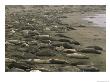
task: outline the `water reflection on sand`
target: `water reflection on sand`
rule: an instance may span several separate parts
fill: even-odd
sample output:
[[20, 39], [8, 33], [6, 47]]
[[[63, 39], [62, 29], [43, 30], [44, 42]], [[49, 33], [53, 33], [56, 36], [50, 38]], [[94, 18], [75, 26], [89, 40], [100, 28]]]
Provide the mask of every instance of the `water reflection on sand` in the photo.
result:
[[90, 22], [95, 23], [92, 25], [102, 27], [106, 27], [106, 14], [96, 14], [91, 16], [86, 16], [84, 19], [84, 20], [88, 20]]

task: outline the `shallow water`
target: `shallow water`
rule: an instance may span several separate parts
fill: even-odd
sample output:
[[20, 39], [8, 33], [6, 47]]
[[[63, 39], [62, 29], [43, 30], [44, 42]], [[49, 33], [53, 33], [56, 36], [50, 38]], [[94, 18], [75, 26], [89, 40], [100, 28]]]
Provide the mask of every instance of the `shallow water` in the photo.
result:
[[94, 14], [96, 15], [87, 16], [83, 19], [86, 20], [87, 20], [93, 23], [93, 26], [105, 27], [104, 28], [106, 27], [106, 14]]

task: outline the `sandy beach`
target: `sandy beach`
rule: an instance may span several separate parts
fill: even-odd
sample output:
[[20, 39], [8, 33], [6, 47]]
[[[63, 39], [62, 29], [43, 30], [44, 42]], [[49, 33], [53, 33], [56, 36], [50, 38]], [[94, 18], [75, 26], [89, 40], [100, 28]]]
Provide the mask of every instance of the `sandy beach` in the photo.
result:
[[[6, 15], [5, 30], [5, 54], [6, 52], [5, 57], [9, 59], [5, 60], [5, 71], [12, 72], [17, 71], [21, 71], [14, 68], [18, 68], [20, 69], [24, 72], [25, 71], [26, 73], [28, 68], [28, 72], [32, 70], [54, 72], [69, 72], [67, 71], [74, 72], [106, 72], [106, 22], [106, 18], [102, 15], [106, 15], [106, 11], [105, 6], [95, 6], [97, 5], [89, 6], [73, 6], [69, 5], [71, 6], [6, 6], [5, 17]], [[97, 52], [101, 52], [99, 54], [92, 52], [88, 52], [84, 53], [80, 50], [83, 50], [89, 46], [97, 46], [102, 50], [92, 49]], [[22, 61], [30, 59], [37, 59], [42, 60], [43, 63], [45, 59], [46, 60], [45, 64], [41, 63], [39, 64], [38, 60], [37, 60], [37, 64], [31, 62], [35, 61], [34, 60], [22, 62]], [[74, 58], [68, 57], [68, 54], [75, 54], [82, 54], [81, 57], [79, 55], [78, 57], [75, 55]], [[67, 48], [67, 46], [62, 45], [61, 41], [62, 42], [70, 43], [69, 47], [71, 47], [72, 48]], [[46, 51], [50, 51], [48, 53], [49, 56], [44, 56], [43, 54], [48, 52]], [[40, 37], [40, 35], [46, 35], [45, 37], [46, 39]], [[99, 22], [95, 19], [95, 21], [90, 19], [93, 19], [96, 18], [101, 22]], [[55, 54], [55, 56], [50, 56], [51, 54]], [[19, 63], [23, 63], [22, 67]], [[85, 58], [82, 58], [82, 55], [84, 55]], [[39, 45], [43, 43], [43, 46]], [[70, 52], [66, 52], [67, 49]], [[75, 52], [71, 51], [75, 49]], [[60, 46], [55, 46], [58, 45], [58, 42]], [[86, 67], [81, 67], [82, 65]], [[10, 59], [14, 59], [12, 60], [8, 60]], [[103, 19], [100, 18], [103, 17]], [[25, 33], [25, 35], [22, 34]], [[97, 15], [99, 14], [100, 16]], [[103, 21], [103, 26], [102, 24]], [[31, 33], [30, 35], [28, 34]]]
[[[68, 18], [65, 20], [66, 19], [62, 20], [67, 23], [71, 23], [69, 24], [74, 25], [72, 26], [78, 30], [72, 31], [70, 31], [64, 35], [70, 36], [70, 37], [75, 39], [81, 43], [81, 47], [85, 47], [91, 45], [96, 45], [100, 46], [104, 48], [104, 50], [102, 54], [103, 55], [98, 56], [93, 54], [88, 55], [91, 57], [91, 61], [92, 61], [97, 64], [95, 65], [97, 66], [102, 69], [100, 70], [102, 71], [106, 70], [106, 30], [105, 32], [106, 28], [107, 27], [100, 27], [100, 25], [96, 25], [96, 27], [94, 23], [90, 24], [88, 23], [89, 19], [88, 21], [83, 20], [84, 16], [90, 16], [91, 14], [91, 18], [93, 14], [100, 14], [103, 12], [98, 12], [92, 13], [94, 12], [87, 12], [89, 13], [85, 13], [83, 17], [83, 15], [81, 16], [80, 14], [76, 15], [77, 13], [73, 16], [69, 15], [68, 14]], [[83, 25], [86, 27], [77, 27], [77, 25]], [[78, 24], [75, 26], [74, 23]], [[74, 21], [75, 19], [75, 23]]]

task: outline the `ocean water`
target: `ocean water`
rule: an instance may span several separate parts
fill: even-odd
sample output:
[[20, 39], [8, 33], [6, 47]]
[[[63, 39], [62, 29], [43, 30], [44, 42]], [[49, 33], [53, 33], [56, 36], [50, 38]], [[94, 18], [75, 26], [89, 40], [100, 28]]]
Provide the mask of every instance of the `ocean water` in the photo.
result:
[[87, 20], [93, 23], [93, 26], [105, 27], [104, 28], [106, 27], [106, 14], [94, 14], [96, 15], [87, 16], [83, 19], [86, 20]]

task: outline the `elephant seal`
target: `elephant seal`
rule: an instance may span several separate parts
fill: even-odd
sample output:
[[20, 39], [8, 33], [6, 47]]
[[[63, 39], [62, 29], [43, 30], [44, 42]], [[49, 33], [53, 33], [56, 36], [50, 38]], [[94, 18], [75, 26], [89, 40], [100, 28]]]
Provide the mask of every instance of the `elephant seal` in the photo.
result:
[[62, 46], [58, 47], [55, 47], [55, 50], [58, 51], [63, 51], [64, 49], [64, 47]]
[[39, 35], [39, 32], [36, 30], [22, 30], [22, 33], [24, 37], [28, 37], [32, 36]]
[[31, 65], [27, 64], [24, 62], [14, 62], [8, 65], [9, 68], [14, 68], [12, 67], [17, 68], [21, 69], [26, 70], [31, 68]]
[[8, 63], [16, 62], [16, 60], [8, 58], [5, 58], [5, 62]]
[[51, 40], [41, 40], [42, 43], [51, 44]]
[[63, 42], [63, 47], [67, 49], [75, 49], [75, 45], [73, 44], [72, 44], [65, 42], [64, 44]]
[[70, 38], [71, 40], [71, 38], [63, 34], [59, 34], [61, 33], [55, 35], [55, 36], [67, 38]]
[[6, 41], [5, 44], [5, 46], [12, 45], [10, 42]]
[[10, 69], [9, 70], [8, 66], [5, 66], [5, 72], [8, 72]]
[[81, 71], [92, 72], [96, 72], [100, 71], [97, 67], [90, 65], [77, 65], [77, 66]]
[[86, 53], [90, 53], [101, 54], [101, 52], [95, 49], [91, 48], [86, 48], [84, 49], [78, 50], [79, 52]]
[[63, 46], [64, 42], [54, 41], [50, 44], [53, 46], [58, 47]]
[[71, 62], [68, 63], [73, 66], [82, 65], [87, 65], [91, 63], [90, 60], [86, 60], [82, 59], [82, 61], [80, 58], [80, 61], [76, 59], [77, 60], [75, 60]]
[[77, 30], [75, 28], [68, 26], [67, 28], [71, 30]]
[[67, 42], [71, 43], [72, 41], [72, 40], [65, 38], [61, 38], [57, 41], [63, 42]]
[[76, 53], [72, 53], [74, 54], [67, 54], [66, 56], [71, 58], [82, 59], [89, 59], [89, 57], [88, 56]]
[[99, 46], [89, 46], [85, 48], [93, 48], [97, 50], [102, 50], [104, 49]]
[[49, 48], [51, 48], [51, 45], [50, 44], [40, 43], [37, 45], [38, 49]]
[[81, 72], [81, 70], [75, 66], [65, 66], [63, 67], [59, 67], [57, 70], [60, 72]]
[[57, 41], [57, 39], [56, 38], [49, 35], [36, 35], [32, 37], [37, 40], [42, 40], [40, 41], [44, 40]]
[[63, 42], [67, 42], [71, 44], [79, 45], [81, 44], [77, 41], [71, 39], [65, 38], [61, 38], [57, 41]]
[[49, 60], [45, 60], [37, 59], [32, 59], [33, 64], [34, 63], [43, 64], [49, 64]]
[[38, 45], [39, 44], [38, 41], [34, 40], [33, 41], [29, 41], [28, 44], [31, 45]]
[[54, 43], [53, 41], [51, 45], [54, 46], [58, 47], [62, 46], [67, 49], [74, 49], [75, 47], [75, 45], [73, 44], [67, 43], [69, 42], [64, 42], [54, 41]]
[[54, 50], [50, 49], [42, 49], [36, 53], [36, 56], [52, 56], [61, 55], [61, 54]]
[[64, 60], [54, 59], [49, 59], [49, 62], [52, 64], [68, 64], [68, 62]]
[[29, 37], [29, 31], [31, 30], [22, 30], [22, 33], [24, 37]]
[[26, 62], [30, 64], [49, 64], [49, 60], [45, 60], [37, 59], [25, 59], [27, 60], [22, 60], [22, 62]]
[[22, 44], [22, 43], [26, 41], [14, 40], [8, 40], [9, 43], [12, 43], [16, 45]]
[[66, 53], [75, 53], [77, 51], [74, 49], [64, 49], [63, 52]]
[[42, 72], [39, 70], [32, 70], [29, 72]]
[[50, 72], [50, 70], [45, 68], [36, 68], [30, 71], [33, 72], [37, 72], [35, 71], [40, 72]]
[[16, 68], [15, 68], [11, 68], [8, 72], [27, 72], [22, 69]]
[[31, 30], [29, 33], [30, 36], [40, 35], [40, 33], [36, 30]]

